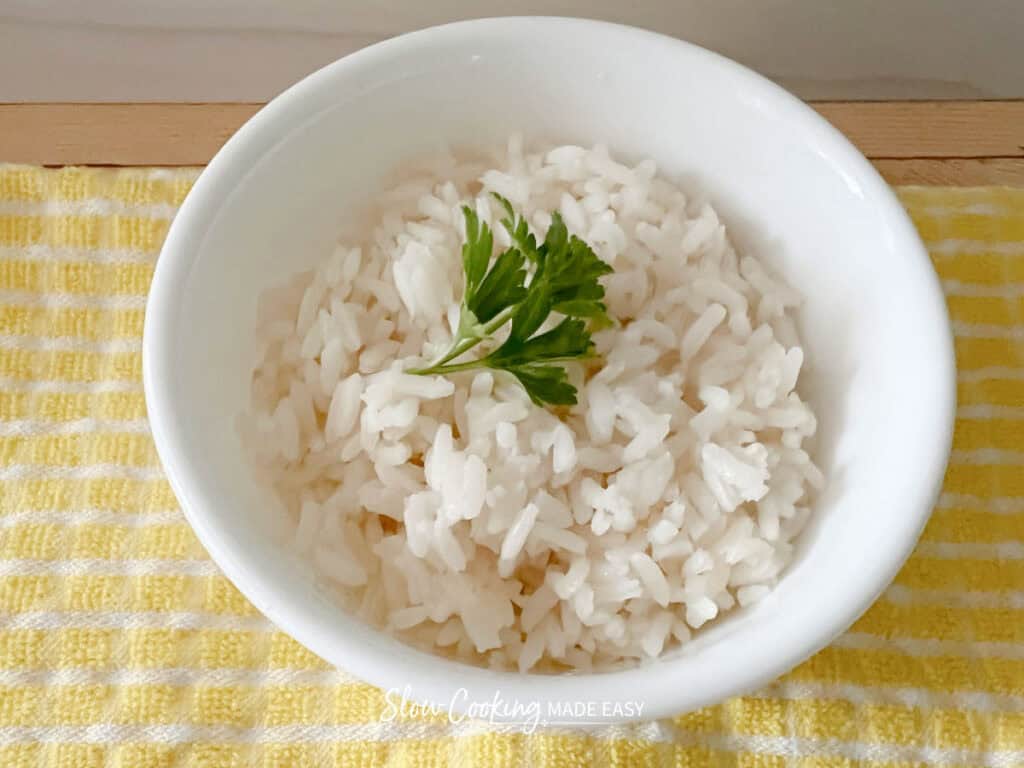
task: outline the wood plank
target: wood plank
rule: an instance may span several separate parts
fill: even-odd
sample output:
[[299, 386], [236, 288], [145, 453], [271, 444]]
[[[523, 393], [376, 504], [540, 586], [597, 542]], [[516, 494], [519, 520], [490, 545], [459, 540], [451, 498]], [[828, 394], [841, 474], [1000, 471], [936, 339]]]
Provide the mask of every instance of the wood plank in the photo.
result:
[[876, 159], [872, 161], [878, 171], [891, 185], [958, 186], [1007, 186], [1024, 187], [1024, 158], [998, 158], [976, 159], [951, 158], [947, 159]]
[[[182, 104], [139, 103], [135, 104], [0, 104], [0, 157], [2, 161], [57, 165], [80, 164], [125, 165], [204, 165], [218, 148], [261, 105], [244, 103]], [[1024, 157], [1024, 101], [954, 102], [820, 102], [812, 105], [845, 133], [868, 156], [872, 158], [961, 158]]]
[[0, 161], [50, 165], [125, 165], [194, 166], [205, 165], [220, 147], [261, 105], [236, 103], [195, 104], [134, 103], [130, 104], [0, 104]]
[[1024, 101], [987, 101], [953, 102], [825, 102], [814, 104], [815, 108], [846, 135], [868, 158], [943, 158], [1024, 157]]

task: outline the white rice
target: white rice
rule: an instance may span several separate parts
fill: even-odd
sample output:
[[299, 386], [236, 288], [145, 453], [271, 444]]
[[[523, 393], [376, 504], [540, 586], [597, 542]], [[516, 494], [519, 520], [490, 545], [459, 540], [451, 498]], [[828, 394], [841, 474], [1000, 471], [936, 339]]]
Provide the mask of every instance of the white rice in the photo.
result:
[[[251, 417], [243, 421], [258, 462], [296, 522], [295, 546], [353, 612], [411, 643], [474, 663], [524, 671], [604, 668], [656, 657], [736, 605], [747, 606], [766, 596], [792, 557], [793, 543], [809, 516], [808, 499], [824, 479], [801, 446], [816, 431], [816, 417], [794, 389], [804, 360], [792, 314], [800, 298], [751, 256], [738, 256], [711, 206], [691, 201], [647, 160], [632, 168], [611, 158], [606, 148], [559, 147], [524, 155], [521, 138], [486, 162], [443, 155], [423, 172], [382, 195], [365, 237], [346, 238], [321, 266], [262, 297], [258, 321], [261, 359], [254, 372]], [[494, 232], [497, 249], [510, 244], [490, 191], [509, 197], [542, 239], [553, 209], [616, 270], [604, 279], [610, 313], [621, 325], [594, 335], [603, 362], [570, 365], [580, 404], [559, 414], [533, 406], [516, 381], [491, 371], [422, 378], [402, 372], [444, 351], [458, 321], [464, 204], [472, 205]]]

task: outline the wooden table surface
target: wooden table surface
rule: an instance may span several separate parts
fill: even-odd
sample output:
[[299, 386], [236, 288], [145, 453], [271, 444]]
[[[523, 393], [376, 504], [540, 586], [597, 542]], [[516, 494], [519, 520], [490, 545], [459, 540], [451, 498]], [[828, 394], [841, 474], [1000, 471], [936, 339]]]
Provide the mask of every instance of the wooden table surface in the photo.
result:
[[[206, 164], [223, 142], [261, 106], [253, 103], [138, 103], [114, 104], [22, 103], [0, 105], [0, 161], [49, 165], [199, 166]], [[1024, 186], [1024, 100], [1007, 101], [817, 102], [811, 105], [848, 136], [892, 184]]]

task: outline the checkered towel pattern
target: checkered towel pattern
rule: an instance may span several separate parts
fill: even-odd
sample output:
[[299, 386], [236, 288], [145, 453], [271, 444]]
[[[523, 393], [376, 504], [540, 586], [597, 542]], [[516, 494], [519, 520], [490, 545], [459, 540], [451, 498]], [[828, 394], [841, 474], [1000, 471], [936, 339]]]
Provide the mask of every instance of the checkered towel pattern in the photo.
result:
[[899, 190], [942, 275], [956, 331], [960, 401], [953, 458], [940, 501], [913, 557], [877, 604], [834, 644], [767, 689], [674, 719], [585, 732], [509, 733], [483, 725], [417, 717], [381, 724], [384, 694], [317, 659], [260, 616], [211, 563], [183, 518], [162, 472], [149, 434], [141, 381], [141, 339], [147, 290], [166, 228], [197, 174], [194, 170], [47, 169], [0, 165], [0, 766], [69, 768], [204, 766], [338, 766], [342, 768], [478, 766], [797, 766], [1024, 765], [1024, 190], [920, 188]]

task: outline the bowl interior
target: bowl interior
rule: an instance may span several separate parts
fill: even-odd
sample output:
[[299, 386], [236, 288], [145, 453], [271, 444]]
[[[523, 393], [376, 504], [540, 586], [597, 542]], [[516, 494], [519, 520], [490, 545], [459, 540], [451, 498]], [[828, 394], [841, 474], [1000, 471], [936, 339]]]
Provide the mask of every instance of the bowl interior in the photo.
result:
[[[769, 680], [824, 644], [851, 622], [884, 587], [912, 546], [938, 488], [948, 446], [952, 408], [952, 356], [944, 305], [930, 264], [898, 203], [864, 159], [810, 110], [754, 74], [703, 50], [637, 30], [572, 20], [506, 19], [454, 25], [408, 36], [359, 53], [305, 80], [267, 107], [232, 140], [204, 173], [175, 222], [157, 271], [146, 329], [146, 387], [154, 433], [173, 487], [207, 548], [246, 595], [287, 631], [326, 659], [384, 687], [411, 685], [413, 697], [445, 701], [460, 687], [486, 701], [496, 688], [527, 698], [604, 698], [617, 690], [647, 701], [646, 716], [695, 707]], [[473, 669], [407, 649], [341, 613], [328, 594], [317, 587], [308, 566], [289, 553], [283, 519], [244, 459], [234, 421], [245, 405], [254, 355], [255, 301], [262, 290], [325, 258], [343, 227], [402, 161], [447, 145], [494, 145], [518, 129], [532, 139], [605, 144], [629, 160], [652, 156], [661, 171], [714, 202], [739, 247], [773, 264], [807, 299], [800, 316], [808, 366], [801, 385], [819, 415], [818, 459], [829, 480], [795, 561], [769, 599], [699, 634], [697, 641], [652, 665], [614, 673], [536, 678]]]

